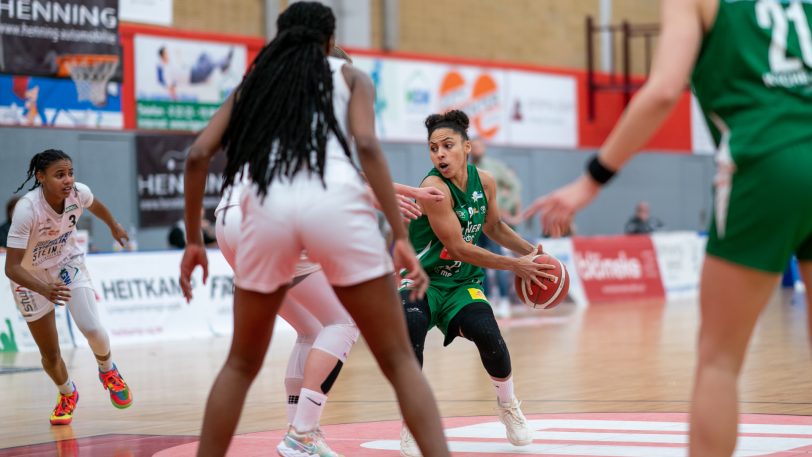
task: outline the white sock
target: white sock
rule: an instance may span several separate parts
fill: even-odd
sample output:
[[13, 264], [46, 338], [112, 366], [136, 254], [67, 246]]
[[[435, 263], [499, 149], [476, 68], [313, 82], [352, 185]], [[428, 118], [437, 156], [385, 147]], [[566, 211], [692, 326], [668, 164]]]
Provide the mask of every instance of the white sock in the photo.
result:
[[314, 430], [318, 427], [319, 421], [327, 399], [327, 396], [319, 392], [316, 392], [302, 387], [300, 395], [299, 402], [295, 417], [292, 424], [297, 433], [306, 433]]
[[503, 405], [511, 403], [515, 397], [514, 396], [514, 387], [512, 377], [505, 381], [497, 381], [492, 379], [492, 382], [496, 390], [497, 396], [499, 403]]
[[73, 382], [69, 379], [68, 379], [66, 383], [61, 385], [57, 385], [58, 391], [59, 389], [60, 394], [64, 395], [68, 395], [72, 394], [75, 390], [75, 387]]
[[100, 360], [97, 356], [97, 363], [99, 368], [101, 372], [107, 372], [113, 369], [113, 365], [112, 357], [108, 357], [108, 359], [106, 360]]

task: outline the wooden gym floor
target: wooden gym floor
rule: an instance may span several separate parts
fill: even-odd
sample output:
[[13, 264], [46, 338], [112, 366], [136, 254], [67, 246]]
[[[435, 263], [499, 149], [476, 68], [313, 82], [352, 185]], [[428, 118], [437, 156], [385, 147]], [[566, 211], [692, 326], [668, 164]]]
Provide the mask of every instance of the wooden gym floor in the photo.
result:
[[[439, 331], [432, 331], [427, 344], [425, 370], [445, 419], [449, 438], [463, 437], [452, 445], [455, 455], [685, 455], [684, 414], [659, 414], [688, 412], [699, 310], [694, 299], [664, 303], [627, 303], [578, 308], [568, 303], [545, 313], [524, 311], [500, 322], [511, 353], [517, 392], [524, 412], [540, 427], [553, 418], [560, 436], [537, 432], [533, 448], [511, 448], [502, 436], [483, 437], [483, 441], [472, 440], [463, 427], [494, 422], [495, 396], [473, 344], [460, 338], [444, 349]], [[208, 390], [224, 359], [229, 342], [228, 338], [113, 347], [113, 357], [133, 390], [135, 402], [129, 410], [115, 410], [99, 384], [94, 361], [88, 349], [66, 350], [63, 355], [82, 396], [72, 426], [51, 427], [47, 421], [57, 395], [51, 382], [41, 370], [0, 375], [0, 456], [119, 456], [123, 457], [192, 455]], [[740, 449], [739, 455], [812, 455], [812, 418], [795, 416], [812, 416], [812, 372], [804, 296], [778, 290], [756, 329], [741, 383], [741, 412], [782, 416], [753, 416], [753, 423], [796, 424], [787, 453]], [[321, 422], [332, 446], [346, 455], [397, 456], [398, 412], [393, 392], [380, 373], [363, 341], [356, 345], [332, 392]], [[286, 425], [283, 382], [284, 368], [294, 338], [291, 332], [277, 332], [263, 369], [250, 392], [230, 455], [276, 455], [274, 448]], [[601, 419], [586, 426], [593, 435], [610, 429], [646, 427], [629, 426], [627, 420], [677, 425], [661, 453], [619, 434], [610, 439], [626, 446], [577, 451], [561, 447], [589, 438], [566, 435], [578, 432], [585, 419]], [[38, 353], [0, 355], [2, 367], [39, 368]], [[772, 436], [786, 429], [767, 429], [760, 436]]]

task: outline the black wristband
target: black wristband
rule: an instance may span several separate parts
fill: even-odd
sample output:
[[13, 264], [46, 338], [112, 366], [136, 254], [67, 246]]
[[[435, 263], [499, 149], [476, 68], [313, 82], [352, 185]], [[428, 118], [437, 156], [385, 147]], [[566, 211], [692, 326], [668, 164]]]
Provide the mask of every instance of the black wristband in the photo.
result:
[[604, 185], [612, 179], [616, 173], [602, 164], [599, 159], [597, 154], [594, 154], [587, 164], [587, 171], [593, 180], [602, 185]]

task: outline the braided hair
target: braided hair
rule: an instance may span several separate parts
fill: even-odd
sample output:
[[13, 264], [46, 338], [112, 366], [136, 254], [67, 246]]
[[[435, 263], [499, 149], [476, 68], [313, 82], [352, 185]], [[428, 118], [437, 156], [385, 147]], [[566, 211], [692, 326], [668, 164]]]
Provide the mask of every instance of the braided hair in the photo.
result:
[[264, 198], [273, 179], [283, 176], [289, 177], [302, 170], [318, 173], [323, 185], [327, 142], [331, 132], [335, 135], [349, 158], [350, 148], [340, 128], [333, 109], [333, 87], [332, 72], [324, 50], [335, 29], [335, 18], [330, 8], [315, 2], [295, 2], [277, 18], [278, 35], [259, 52], [238, 89], [230, 119], [222, 140], [227, 156], [223, 186], [224, 190], [231, 186], [247, 163], [250, 179], [258, 185], [259, 197]]
[[35, 178], [37, 172], [44, 172], [53, 163], [62, 160], [73, 161], [66, 153], [61, 150], [53, 149], [48, 149], [36, 154], [32, 158], [27, 173], [27, 178], [15, 191], [16, 194], [18, 192], [34, 177], [34, 184], [29, 190], [33, 190], [41, 185]]
[[441, 128], [447, 128], [452, 130], [461, 135], [464, 141], [469, 139], [467, 131], [470, 123], [467, 115], [462, 110], [451, 110], [443, 114], [433, 114], [428, 116], [425, 121], [425, 125], [427, 129], [429, 140], [434, 131]]

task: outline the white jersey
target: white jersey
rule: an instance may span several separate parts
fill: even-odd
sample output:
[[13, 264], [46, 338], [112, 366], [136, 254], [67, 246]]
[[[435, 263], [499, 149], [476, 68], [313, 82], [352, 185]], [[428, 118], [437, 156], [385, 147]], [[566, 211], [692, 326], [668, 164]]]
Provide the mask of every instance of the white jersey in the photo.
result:
[[[325, 183], [335, 182], [360, 181], [360, 175], [345, 152], [335, 135], [331, 132], [327, 144], [325, 162]], [[332, 71], [333, 87], [333, 110], [340, 129], [349, 145], [352, 141], [348, 128], [348, 107], [351, 93], [341, 68], [348, 63], [343, 59], [327, 57]]]
[[59, 214], [46, 202], [41, 186], [29, 192], [18, 201], [14, 211], [8, 237], [8, 247], [26, 250], [22, 263], [23, 267], [29, 270], [43, 270], [55, 267], [60, 267], [74, 259], [84, 256], [82, 249], [78, 246], [75, 237], [76, 226], [83, 211], [93, 203], [94, 197], [87, 185], [76, 182], [73, 190], [65, 200], [63, 214]]

